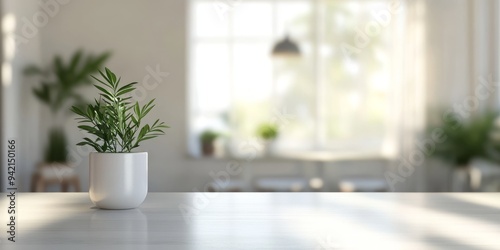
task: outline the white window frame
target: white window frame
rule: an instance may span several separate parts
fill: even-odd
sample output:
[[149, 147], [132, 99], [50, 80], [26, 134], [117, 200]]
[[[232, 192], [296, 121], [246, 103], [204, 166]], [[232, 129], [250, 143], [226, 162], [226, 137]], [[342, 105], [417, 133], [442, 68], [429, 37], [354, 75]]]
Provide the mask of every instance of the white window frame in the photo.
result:
[[[191, 127], [191, 119], [197, 114], [193, 104], [194, 98], [193, 84], [191, 80], [194, 58], [190, 51], [198, 43], [223, 42], [228, 43], [229, 63], [229, 68], [232, 64], [233, 54], [232, 56], [233, 47], [236, 41], [241, 42], [270, 41], [269, 39], [249, 38], [234, 38], [230, 27], [233, 13], [231, 9], [231, 3], [234, 3], [236, 9], [238, 3], [249, 2], [269, 2], [273, 3], [273, 26], [272, 41], [269, 45], [271, 50], [272, 45], [277, 41], [283, 38], [283, 34], [277, 34], [276, 27], [276, 6], [278, 2], [310, 2], [312, 9], [314, 18], [312, 25], [314, 30], [310, 33], [314, 35], [310, 39], [311, 44], [313, 44], [314, 65], [313, 67], [315, 71], [313, 75], [316, 93], [315, 118], [315, 128], [314, 148], [311, 150], [325, 150], [327, 143], [325, 136], [326, 117], [324, 101], [325, 83], [322, 79], [323, 69], [321, 65], [321, 59], [319, 55], [319, 45], [324, 37], [322, 24], [323, 25], [324, 13], [321, 8], [321, 4], [327, 0], [229, 0], [189, 0], [188, 16], [190, 27], [188, 34], [188, 56], [189, 60], [188, 65], [188, 79], [189, 85], [188, 92], [189, 96], [188, 101], [188, 122]], [[192, 24], [195, 17], [192, 16], [194, 4], [202, 2], [214, 4], [214, 12], [217, 4], [228, 5], [227, 14], [227, 21], [229, 36], [226, 38], [203, 38], [193, 37], [191, 31], [193, 28]], [[188, 133], [188, 143], [190, 155], [198, 155], [197, 151], [199, 147], [197, 137], [193, 132], [190, 126]], [[383, 154], [379, 150], [369, 150], [363, 154]], [[233, 87], [233, 70], [230, 67], [229, 72], [231, 81], [231, 87]], [[355, 143], [349, 147], [363, 147], [362, 143]], [[276, 85], [274, 81], [273, 86], [273, 98], [275, 101], [275, 89]], [[299, 43], [305, 38], [298, 38], [293, 39]], [[231, 88], [231, 98], [235, 97]]]

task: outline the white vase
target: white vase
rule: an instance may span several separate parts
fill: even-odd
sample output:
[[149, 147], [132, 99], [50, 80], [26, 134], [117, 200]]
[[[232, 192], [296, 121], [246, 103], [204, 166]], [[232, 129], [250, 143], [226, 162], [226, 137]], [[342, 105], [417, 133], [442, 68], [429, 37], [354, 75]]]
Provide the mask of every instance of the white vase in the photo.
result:
[[139, 207], [146, 197], [148, 190], [148, 152], [132, 153], [98, 153], [94, 152], [90, 154], [89, 166], [90, 170], [89, 182], [90, 180], [89, 195], [91, 200], [97, 207], [105, 209], [129, 209]]

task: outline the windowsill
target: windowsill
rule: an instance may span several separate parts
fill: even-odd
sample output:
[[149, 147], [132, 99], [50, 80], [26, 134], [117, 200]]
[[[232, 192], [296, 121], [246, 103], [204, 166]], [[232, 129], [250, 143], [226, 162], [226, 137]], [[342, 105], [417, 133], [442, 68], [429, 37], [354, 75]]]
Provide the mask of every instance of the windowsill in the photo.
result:
[[224, 162], [236, 161], [259, 162], [267, 163], [278, 162], [290, 162], [295, 160], [274, 156], [264, 156], [248, 157], [240, 156], [242, 157], [236, 156], [196, 156], [189, 154], [188, 153], [187, 158], [188, 160], [199, 161], [203, 161]]
[[195, 156], [190, 154], [186, 155], [189, 160], [202, 161], [250, 161], [271, 163], [274, 162], [299, 161], [306, 162], [333, 162], [356, 161], [385, 160], [390, 160], [390, 157], [379, 152], [341, 152], [319, 151], [301, 151], [295, 152], [292, 151], [288, 152], [281, 152], [270, 155], [262, 156], [247, 156], [249, 157], [241, 156], [212, 156], [214, 157], [206, 156]]

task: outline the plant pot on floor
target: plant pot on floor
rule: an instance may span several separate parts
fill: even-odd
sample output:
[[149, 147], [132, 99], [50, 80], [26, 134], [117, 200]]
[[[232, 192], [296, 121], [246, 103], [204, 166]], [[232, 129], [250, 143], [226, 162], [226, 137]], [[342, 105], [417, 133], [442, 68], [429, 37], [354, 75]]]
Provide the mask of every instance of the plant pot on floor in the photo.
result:
[[147, 196], [148, 188], [148, 152], [132, 153], [98, 153], [94, 152], [90, 154], [89, 168], [90, 166], [90, 184], [89, 193], [91, 201], [99, 208], [108, 209], [128, 209], [135, 208], [141, 205]]
[[211, 142], [202, 142], [202, 152], [203, 156], [211, 157], [214, 156], [215, 150], [215, 146], [213, 141], [209, 141]]
[[466, 192], [471, 191], [470, 180], [470, 167], [469, 165], [466, 165], [458, 167], [452, 169], [451, 173], [450, 190], [452, 192]]

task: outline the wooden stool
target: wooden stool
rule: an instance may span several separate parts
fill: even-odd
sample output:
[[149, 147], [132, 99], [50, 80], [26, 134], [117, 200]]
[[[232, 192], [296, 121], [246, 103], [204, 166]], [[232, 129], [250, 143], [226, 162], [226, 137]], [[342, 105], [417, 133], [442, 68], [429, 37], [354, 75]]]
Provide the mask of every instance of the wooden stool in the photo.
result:
[[60, 184], [62, 192], [68, 192], [72, 185], [75, 192], [80, 192], [80, 183], [79, 178], [74, 169], [74, 168], [66, 164], [58, 163], [52, 163], [50, 164], [44, 163], [38, 165], [37, 170], [32, 176], [31, 187], [31, 192], [45, 192], [48, 185], [55, 184]]

